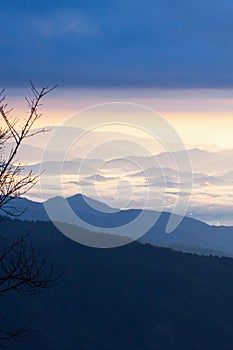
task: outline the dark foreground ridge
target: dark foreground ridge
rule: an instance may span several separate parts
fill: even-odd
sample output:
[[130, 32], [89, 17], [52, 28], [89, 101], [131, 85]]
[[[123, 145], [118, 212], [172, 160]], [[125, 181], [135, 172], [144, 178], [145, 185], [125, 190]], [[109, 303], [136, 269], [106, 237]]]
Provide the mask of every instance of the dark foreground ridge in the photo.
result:
[[8, 350], [38, 350], [45, 349], [68, 350], [143, 350], [194, 350], [198, 349], [207, 350], [232, 349], [233, 345], [233, 258], [209, 257], [177, 252], [164, 248], [159, 248], [146, 244], [132, 243], [123, 247], [111, 249], [95, 249], [79, 245], [60, 234], [51, 223], [43, 222], [34, 223], [15, 220], [0, 221], [0, 231], [2, 236], [28, 232], [33, 228], [31, 239], [42, 254], [49, 251], [49, 259], [54, 262], [57, 271], [65, 271], [58, 285], [38, 295], [25, 297], [12, 294], [0, 298], [1, 314], [8, 314], [14, 324], [30, 320], [33, 333], [27, 338], [9, 342]]

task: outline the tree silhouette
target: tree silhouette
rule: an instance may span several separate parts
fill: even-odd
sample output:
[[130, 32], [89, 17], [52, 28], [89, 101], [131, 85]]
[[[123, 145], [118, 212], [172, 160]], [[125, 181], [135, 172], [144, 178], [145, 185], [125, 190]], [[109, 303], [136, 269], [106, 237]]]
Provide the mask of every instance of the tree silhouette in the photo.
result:
[[[33, 98], [26, 98], [29, 112], [23, 120], [12, 116], [12, 110], [8, 106], [5, 95], [5, 89], [0, 94], [0, 193], [0, 209], [2, 216], [9, 216], [14, 217], [21, 214], [12, 204], [12, 200], [23, 195], [28, 192], [33, 185], [37, 183], [39, 175], [30, 171], [22, 177], [21, 173], [22, 167], [17, 161], [18, 152], [24, 140], [27, 138], [46, 131], [44, 128], [37, 131], [33, 131], [34, 124], [42, 115], [39, 111], [43, 97], [52, 91], [56, 86], [51, 88], [45, 87], [39, 90], [30, 81]], [[16, 236], [11, 231], [8, 237], [0, 236], [0, 295], [12, 292], [16, 292], [22, 294], [33, 294], [38, 292], [39, 290], [53, 286], [57, 278], [53, 278], [53, 270], [52, 266], [48, 266], [47, 260], [47, 256], [41, 256], [33, 246], [29, 242], [28, 238], [29, 232], [22, 236]], [[6, 324], [6, 319], [0, 320], [0, 340], [4, 341], [10, 338], [23, 336], [28, 334], [29, 330], [28, 326], [15, 329], [7, 329]], [[10, 152], [6, 152], [6, 146], [10, 141], [11, 147]]]

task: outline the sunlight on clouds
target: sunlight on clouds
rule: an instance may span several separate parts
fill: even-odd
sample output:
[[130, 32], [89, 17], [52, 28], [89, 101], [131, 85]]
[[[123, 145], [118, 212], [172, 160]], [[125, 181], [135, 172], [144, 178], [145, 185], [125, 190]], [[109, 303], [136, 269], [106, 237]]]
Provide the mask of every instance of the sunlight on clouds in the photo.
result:
[[[233, 148], [233, 140], [232, 136], [233, 122], [233, 90], [171, 90], [141, 89], [80, 89], [58, 89], [47, 98], [42, 107], [43, 116], [38, 122], [37, 126], [41, 127], [49, 125], [59, 125], [72, 115], [83, 109], [94, 105], [113, 101], [130, 102], [143, 105], [159, 112], [177, 131], [188, 146], [213, 145], [225, 148]], [[7, 89], [7, 95], [9, 98], [9, 106], [13, 105], [18, 116], [24, 116], [27, 107], [23, 96], [29, 96], [28, 89]], [[150, 138], [149, 134], [145, 135], [143, 131], [137, 132], [137, 136], [133, 131], [123, 127], [125, 133], [129, 133], [133, 136]], [[116, 120], [117, 116], [113, 114], [106, 116], [106, 121]], [[153, 121], [145, 120], [145, 125], [148, 129]], [[142, 118], [142, 115], [134, 114], [135, 120]], [[91, 112], [88, 118], [92, 118]]]
[[122, 133], [128, 135], [134, 136], [142, 138], [154, 140], [154, 138], [151, 134], [147, 132], [142, 129], [136, 128], [135, 126], [131, 125], [117, 124], [117, 123], [114, 125], [112, 124], [108, 126], [109, 125], [99, 127], [94, 130], [97, 132], [117, 132]]
[[232, 135], [233, 125], [233, 109], [232, 112], [201, 112], [197, 113], [193, 112], [168, 112], [164, 114], [167, 119], [176, 129], [185, 143], [189, 145], [208, 145], [208, 144], [218, 146], [225, 149], [229, 148], [233, 148], [233, 139]]

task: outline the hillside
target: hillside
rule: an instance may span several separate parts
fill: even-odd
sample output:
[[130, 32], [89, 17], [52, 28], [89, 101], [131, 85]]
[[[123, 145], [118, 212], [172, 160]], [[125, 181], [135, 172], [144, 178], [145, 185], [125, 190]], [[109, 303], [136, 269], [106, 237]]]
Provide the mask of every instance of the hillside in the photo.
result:
[[32, 334], [29, 338], [14, 340], [9, 345], [9, 350], [38, 350], [45, 349], [68, 350], [130, 350], [161, 350], [202, 349], [207, 350], [232, 349], [233, 339], [233, 260], [229, 258], [208, 257], [176, 252], [169, 249], [153, 247], [147, 244], [134, 243], [120, 248], [108, 249], [95, 249], [82, 246], [69, 240], [58, 232], [51, 223], [42, 222], [32, 223], [6, 220], [0, 223], [1, 234], [5, 237], [12, 233], [28, 232], [33, 228], [31, 239], [42, 254], [49, 251], [49, 259], [54, 262], [57, 271], [65, 271], [58, 285], [36, 296], [26, 297], [15, 295], [5, 296], [0, 299], [2, 313], [8, 313], [13, 322], [22, 322], [31, 319]]
[[[233, 256], [233, 227], [216, 226], [212, 226], [198, 220], [188, 217], [184, 217], [182, 221], [175, 231], [170, 234], [165, 234], [166, 230], [166, 226], [170, 216], [169, 213], [163, 212], [157, 222], [140, 240], [145, 243], [149, 243], [158, 246], [163, 246], [168, 247], [186, 252]], [[92, 225], [92, 230], [99, 232], [109, 233], [109, 229], [122, 226], [134, 220], [141, 212], [141, 210], [133, 209], [117, 211], [103, 203], [78, 194], [66, 199], [76, 215], [85, 223]], [[17, 198], [10, 203], [18, 209], [17, 213], [22, 213], [20, 219], [28, 221], [50, 221], [42, 203], [31, 201], [24, 198]], [[45, 202], [46, 207], [50, 209], [53, 214], [54, 221], [64, 222], [71, 224], [75, 224], [70, 217], [64, 214], [63, 206], [64, 198], [60, 197], [55, 197]], [[147, 211], [147, 218], [153, 223], [156, 217], [156, 212], [152, 211]], [[144, 231], [138, 224], [139, 233]]]

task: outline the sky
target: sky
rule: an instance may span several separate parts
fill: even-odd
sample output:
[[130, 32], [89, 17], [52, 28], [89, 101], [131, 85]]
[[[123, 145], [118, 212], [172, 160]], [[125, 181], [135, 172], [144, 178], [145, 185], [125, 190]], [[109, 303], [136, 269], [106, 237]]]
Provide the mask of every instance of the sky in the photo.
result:
[[233, 48], [232, 44], [233, 30], [233, 4], [231, 0], [149, 0], [145, 1], [133, 0], [103, 0], [73, 1], [69, 0], [45, 1], [9, 0], [1, 3], [1, 25], [0, 29], [1, 41], [1, 55], [0, 59], [1, 83], [4, 87], [13, 86], [27, 86], [29, 78], [39, 84], [59, 84], [59, 86], [92, 87], [149, 87], [182, 89], [201, 88], [226, 88], [233, 87]]
[[[123, 102], [137, 104], [153, 109], [169, 122], [186, 146], [191, 149], [196, 147], [214, 152], [223, 149], [233, 149], [233, 44], [233, 4], [232, 0], [123, 0], [88, 0], [84, 1], [70, 0], [43, 1], [35, 0], [8, 0], [1, 3], [0, 20], [1, 49], [0, 62], [0, 87], [6, 88], [7, 101], [17, 117], [24, 117], [27, 107], [24, 96], [30, 96], [30, 79], [37, 87], [59, 85], [56, 89], [44, 99], [41, 109], [43, 116], [37, 123], [36, 127], [60, 125], [84, 108], [111, 102]], [[229, 216], [232, 212], [231, 199], [228, 195], [229, 187], [227, 171], [231, 171], [231, 154], [223, 153], [223, 169], [218, 168], [218, 176], [222, 176], [228, 180], [221, 182], [223, 178], [203, 180], [203, 188], [197, 183], [192, 212], [213, 202], [213, 197], [205, 196], [207, 186], [211, 195], [223, 195], [215, 205], [221, 205], [224, 211], [229, 203]], [[215, 160], [208, 169], [211, 154], [207, 162], [205, 153], [198, 153], [198, 157], [202, 157], [203, 169], [199, 170], [199, 158], [195, 169], [196, 173], [204, 172], [210, 177], [215, 171], [214, 165], [219, 162]], [[137, 118], [154, 128], [153, 119], [142, 113]], [[133, 120], [135, 109], [128, 110], [128, 120]], [[116, 118], [114, 111], [108, 114], [110, 122]], [[92, 117], [90, 113], [86, 115], [86, 122], [91, 122]], [[210, 189], [210, 180], [216, 184]], [[219, 211], [217, 207], [212, 217]], [[193, 152], [194, 161], [197, 152]]]
[[233, 31], [233, 3], [229, 0], [159, 0], [125, 0], [73, 1], [69, 0], [43, 1], [10, 0], [1, 3], [0, 24], [1, 45], [0, 66], [0, 86], [6, 88], [9, 101], [19, 115], [24, 115], [26, 108], [23, 97], [28, 94], [30, 79], [38, 86], [51, 86], [58, 83], [58, 88], [45, 101], [43, 110], [46, 116], [39, 124], [57, 125], [81, 108], [104, 102], [115, 101], [124, 101], [138, 103], [153, 108], [164, 116], [178, 131], [186, 144], [199, 145], [204, 143], [216, 145], [223, 148], [233, 148], [231, 133], [233, 125], [232, 111], [233, 103], [233, 47], [232, 43]]
[[[168, 89], [137, 87], [131, 88], [127, 87], [113, 87], [109, 88], [105, 87], [90, 87], [86, 88], [76, 87], [62, 87], [58, 86], [53, 92], [44, 99], [41, 109], [43, 114], [41, 119], [37, 121], [36, 127], [53, 126], [60, 125], [72, 116], [77, 115], [77, 127], [79, 127], [78, 113], [83, 109], [103, 103], [122, 102], [139, 104], [147, 108], [151, 108], [158, 113], [176, 129], [184, 143], [189, 149], [194, 147], [203, 148], [209, 151], [215, 151], [219, 149], [233, 149], [233, 139], [232, 135], [233, 125], [233, 89], [228, 88], [222, 89]], [[9, 105], [14, 107], [14, 113], [20, 117], [24, 117], [27, 109], [27, 104], [23, 96], [31, 96], [29, 86], [27, 87], [8, 87], [6, 90], [7, 98]], [[147, 124], [153, 123], [153, 119], [147, 120]], [[149, 119], [144, 115], [140, 114], [140, 118]], [[118, 119], [113, 114], [112, 120]], [[130, 119], [130, 111], [128, 111], [128, 116]], [[109, 121], [111, 121], [110, 113], [109, 115]]]

